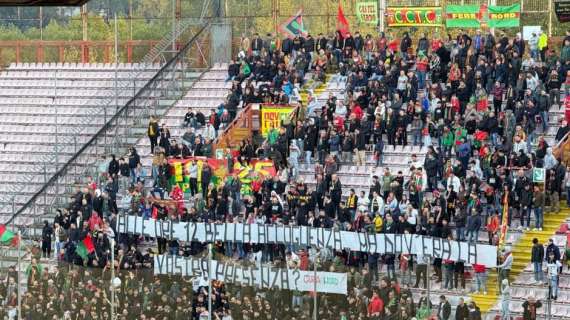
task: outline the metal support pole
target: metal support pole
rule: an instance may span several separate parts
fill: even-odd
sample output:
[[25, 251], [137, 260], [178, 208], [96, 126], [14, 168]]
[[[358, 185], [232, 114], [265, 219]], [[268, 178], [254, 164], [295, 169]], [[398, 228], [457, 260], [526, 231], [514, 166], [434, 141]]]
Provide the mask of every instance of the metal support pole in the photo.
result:
[[208, 246], [208, 320], [212, 320], [212, 281], [211, 277], [212, 271], [212, 250], [213, 248], [211, 243], [209, 243]]
[[[47, 164], [44, 164], [44, 184], [46, 184], [48, 180], [47, 175]], [[47, 192], [44, 192], [44, 205], [47, 205]]]
[[[117, 17], [115, 13], [114, 20], [114, 52], [115, 56], [114, 63], [115, 61], [114, 72], [114, 97], [115, 113], [117, 112], [119, 107], [118, 96], [118, 44], [118, 26]], [[104, 110], [104, 123], [107, 124], [107, 105], [105, 105]], [[104, 144], [106, 147], [107, 139], [107, 130], [105, 130], [104, 137]]]
[[115, 240], [111, 239], [110, 243], [111, 249], [111, 320], [115, 320], [115, 284], [114, 286], [115, 273], [114, 258]]
[[[426, 280], [427, 288], [427, 292], [428, 308], [431, 304], [431, 297], [430, 299], [431, 289], [430, 278], [431, 278], [430, 274], [431, 258], [432, 257], [428, 257], [428, 262], [426, 268], [426, 274], [427, 282]], [[430, 309], [431, 311], [431, 308]]]
[[176, 37], [177, 39], [176, 32], [176, 0], [172, 0], [171, 3], [172, 1], [172, 53], [174, 57], [174, 55], [176, 51]]
[[132, 13], [132, 0], [129, 0], [128, 4], [129, 6], [129, 17], [130, 31], [129, 40], [133, 40], [132, 36], [133, 34], [133, 29], [132, 18], [133, 20]]
[[59, 157], [58, 146], [58, 116], [57, 95], [57, 68], [54, 73], [54, 96], [53, 103], [55, 115], [54, 121], [55, 133], [55, 163], [56, 173], [58, 170]]
[[[77, 153], [77, 136], [75, 136], [73, 137], [74, 141], [74, 154]], [[77, 164], [73, 167], [75, 167], [75, 175], [77, 178], [78, 174], [78, 164]]]
[[82, 6], [81, 7], [82, 27], [82, 37], [83, 41], [87, 41], [88, 37], [88, 21], [87, 23], [88, 15], [87, 10], [87, 6], [86, 4]]
[[317, 303], [318, 305], [317, 296], [317, 270], [318, 256], [319, 258], [318, 252], [315, 257], [314, 266], [314, 280], [313, 278], [314, 286], [314, 290], [313, 309], [313, 319], [316, 320], [318, 319], [317, 313]]
[[[552, 35], [552, 15], [553, 7], [552, 9], [553, 0], [548, 0], [548, 12], [549, 16], [548, 33], [548, 34], [549, 39]], [[522, 8], [521, 11], [522, 13]]]
[[382, 32], [385, 30], [385, 16], [386, 4], [386, 0], [378, 0], [378, 29], [381, 33]]
[[[18, 305], [17, 309], [18, 315], [18, 319], [23, 319], [22, 316], [21, 304], [22, 300], [21, 293], [21, 279], [22, 281], [21, 274], [22, 270], [21, 269], [21, 244], [22, 240], [21, 237], [21, 233], [19, 230], [17, 236], [19, 237], [18, 246], [18, 250], [17, 271], [18, 274], [17, 279], [17, 301]], [[13, 222], [15, 219], [14, 217]]]
[[39, 10], [39, 24], [40, 36], [40, 40], [44, 41], [43, 40], [43, 9], [40, 5]]

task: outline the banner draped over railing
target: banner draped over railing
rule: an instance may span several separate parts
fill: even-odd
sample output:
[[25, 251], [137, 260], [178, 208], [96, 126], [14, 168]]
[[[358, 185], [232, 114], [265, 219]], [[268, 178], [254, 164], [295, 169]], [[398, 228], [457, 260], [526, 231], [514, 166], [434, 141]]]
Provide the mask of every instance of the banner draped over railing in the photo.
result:
[[446, 26], [449, 28], [480, 28], [486, 26], [490, 28], [508, 28], [520, 26], [521, 4], [515, 4], [508, 6], [487, 6], [485, 3], [480, 5], [446, 5]]
[[212, 176], [210, 181], [216, 185], [223, 183], [224, 179], [229, 176], [237, 178], [241, 183], [241, 194], [246, 195], [250, 195], [256, 181], [260, 183], [267, 176], [275, 176], [276, 172], [273, 162], [269, 160], [256, 159], [252, 159], [250, 163], [242, 165], [241, 163], [235, 162], [232, 168], [228, 168], [228, 161], [225, 159], [217, 159], [202, 157], [189, 157], [182, 159], [170, 159], [169, 163], [171, 167], [171, 177], [170, 184], [179, 186], [183, 192], [187, 192], [190, 187], [190, 182], [189, 169], [193, 162], [197, 167], [197, 176], [198, 188], [201, 189], [202, 175], [202, 170], [205, 164], [210, 167]]
[[389, 27], [406, 26], [424, 26], [439, 27], [442, 23], [442, 11], [441, 7], [389, 7], [387, 10], [387, 24]]
[[209, 223], [175, 222], [168, 220], [143, 219], [141, 216], [123, 215], [118, 215], [116, 229], [119, 234], [135, 234], [153, 238], [161, 238], [189, 242], [206, 242], [211, 243], [216, 241], [237, 243], [266, 244], [281, 244], [300, 247], [313, 247], [340, 251], [345, 250], [372, 253], [412, 254], [428, 256], [454, 261], [464, 261], [469, 264], [481, 264], [491, 267], [496, 266], [497, 254], [497, 247], [473, 242], [465, 242], [413, 234], [372, 234], [302, 226], [225, 223]]
[[267, 137], [268, 133], [272, 128], [279, 129], [282, 123], [285, 119], [290, 118], [291, 114], [295, 109], [297, 107], [289, 106], [283, 106], [261, 105], [261, 130], [263, 137]]
[[210, 270], [208, 259], [204, 259], [171, 255], [160, 255], [154, 257], [154, 275], [178, 275], [192, 277], [202, 277], [205, 283], [209, 279], [221, 281], [227, 284], [231, 283], [246, 286], [252, 286], [262, 289], [270, 289], [293, 290], [305, 292], [314, 292], [316, 281], [316, 291], [323, 293], [347, 294], [347, 273], [320, 272], [308, 271], [296, 269], [280, 269], [262, 265], [257, 266], [245, 266], [231, 262], [227, 263], [220, 261], [212, 260]]

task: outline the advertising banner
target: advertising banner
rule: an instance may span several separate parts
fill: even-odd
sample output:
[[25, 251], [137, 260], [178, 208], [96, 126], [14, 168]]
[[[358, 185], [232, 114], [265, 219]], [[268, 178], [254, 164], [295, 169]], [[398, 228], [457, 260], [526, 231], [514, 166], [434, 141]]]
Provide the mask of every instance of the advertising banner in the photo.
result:
[[504, 28], [519, 27], [520, 23], [520, 19], [521, 7], [520, 3], [518, 4], [514, 4], [510, 6], [489, 6], [489, 17], [488, 24], [490, 28]]
[[387, 7], [387, 23], [389, 27], [406, 26], [430, 26], [437, 27], [442, 25], [442, 11], [440, 7]]
[[446, 5], [446, 26], [449, 28], [479, 28], [481, 25], [482, 16], [481, 7], [478, 5]]
[[568, 0], [559, 0], [554, 2], [554, 11], [560, 23], [561, 22], [569, 22], [570, 20], [570, 1]]
[[377, 2], [360, 2], [356, 4], [356, 14], [360, 22], [362, 23], [377, 24], [379, 19], [378, 16], [378, 6]]

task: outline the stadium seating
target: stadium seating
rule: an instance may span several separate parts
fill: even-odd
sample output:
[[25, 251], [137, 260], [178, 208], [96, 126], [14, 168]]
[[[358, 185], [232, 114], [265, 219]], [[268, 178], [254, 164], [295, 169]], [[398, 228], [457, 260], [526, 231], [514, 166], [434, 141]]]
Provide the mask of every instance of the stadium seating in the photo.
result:
[[[208, 71], [201, 75], [200, 80], [195, 83], [182, 98], [178, 100], [170, 110], [162, 116], [161, 122], [170, 130], [171, 138], [180, 141], [183, 134], [187, 129], [182, 127], [185, 115], [189, 107], [195, 112], [201, 112], [206, 116], [212, 110], [222, 103], [228, 94], [231, 87], [231, 82], [226, 82], [227, 72], [227, 64], [217, 64]], [[140, 154], [145, 156], [150, 154], [150, 143], [148, 138], [142, 138], [137, 144], [137, 149]], [[142, 157], [141, 161], [146, 168], [150, 173], [151, 157]]]
[[[0, 186], [0, 222], [8, 219], [14, 208], [23, 203], [47, 181], [55, 171], [53, 157], [57, 150], [59, 164], [65, 163], [116, 111], [117, 105], [122, 106], [162, 67], [158, 64], [119, 64], [116, 69], [114, 64], [77, 64], [73, 63], [59, 64], [52, 63], [48, 64], [23, 63], [12, 65], [0, 73], [0, 98], [5, 106], [0, 115]], [[12, 202], [12, 194], [17, 195]], [[29, 177], [22, 181], [24, 176]]]

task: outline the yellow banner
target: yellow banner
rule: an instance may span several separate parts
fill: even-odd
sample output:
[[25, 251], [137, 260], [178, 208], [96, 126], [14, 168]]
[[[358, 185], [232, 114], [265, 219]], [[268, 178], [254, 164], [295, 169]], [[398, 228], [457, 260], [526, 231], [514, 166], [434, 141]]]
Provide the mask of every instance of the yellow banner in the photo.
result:
[[279, 128], [283, 120], [288, 118], [295, 108], [287, 106], [281, 107], [270, 107], [262, 106], [261, 113], [261, 130], [263, 137], [267, 137], [268, 134], [271, 128]]

